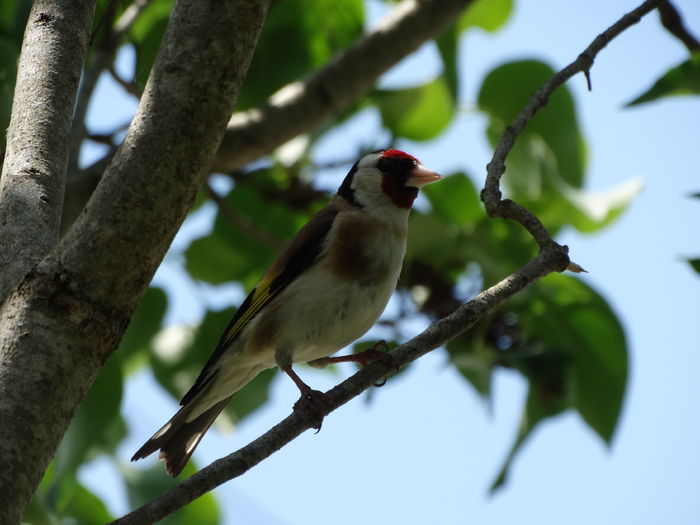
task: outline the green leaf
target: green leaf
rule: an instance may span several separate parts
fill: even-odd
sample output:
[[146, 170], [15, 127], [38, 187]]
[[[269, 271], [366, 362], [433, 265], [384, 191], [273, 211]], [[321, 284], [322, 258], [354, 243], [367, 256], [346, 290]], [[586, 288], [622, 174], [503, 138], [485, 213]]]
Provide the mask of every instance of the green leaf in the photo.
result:
[[[132, 508], [142, 505], [177, 485], [179, 481], [169, 477], [161, 464], [157, 464], [148, 470], [141, 470], [131, 467], [123, 467], [123, 474], [126, 482], [129, 501]], [[220, 518], [218, 506], [212, 493], [208, 492], [180, 510], [170, 515], [161, 522], [164, 525], [218, 525]], [[188, 478], [199, 470], [191, 459], [185, 467], [180, 479]]]
[[690, 59], [671, 69], [661, 77], [645, 92], [625, 105], [627, 107], [633, 106], [671, 96], [694, 94], [700, 94], [700, 52], [692, 55]]
[[33, 3], [32, 0], [3, 0], [0, 4], [0, 36], [6, 37], [9, 41], [13, 42], [18, 52], [21, 46], [24, 32], [29, 14]]
[[285, 85], [295, 81], [329, 61], [335, 52], [344, 48], [362, 34], [364, 27], [364, 5], [362, 0], [315, 0], [312, 5], [304, 0], [286, 0], [282, 2], [274, 2], [268, 13], [243, 87], [237, 103], [237, 109], [256, 107], [264, 103], [266, 99]]
[[134, 79], [139, 85], [144, 86], [148, 78], [161, 42], [165, 32], [175, 0], [151, 0], [143, 10], [132, 26], [130, 33], [132, 41], [136, 50], [136, 58], [134, 74]]
[[98, 497], [83, 486], [78, 484], [61, 512], [62, 517], [69, 518], [82, 525], [100, 525], [111, 522], [114, 518], [110, 514], [105, 504]]
[[[505, 310], [518, 321], [510, 329], [511, 344], [497, 351], [500, 364], [523, 374], [529, 381], [528, 398], [516, 439], [491, 489], [495, 490], [505, 482], [511, 465], [526, 439], [540, 422], [570, 408], [575, 409], [594, 432], [609, 444], [618, 422], [626, 387], [628, 353], [622, 326], [604, 299], [582, 281], [567, 275], [553, 274], [539, 281], [509, 302]], [[489, 327], [489, 332], [494, 338], [493, 328]]]
[[[159, 335], [151, 357], [152, 367], [156, 380], [178, 400], [191, 387], [208, 358], [215, 348], [220, 337], [236, 310], [232, 308], [228, 308], [221, 311], [208, 311], [199, 326], [194, 329], [192, 333], [184, 337], [163, 337]], [[176, 327], [166, 327], [164, 331], [173, 331]]]
[[165, 293], [162, 289], [155, 287], [151, 287], [145, 293], [133, 315], [126, 331], [120, 343], [119, 352], [123, 360], [131, 357], [138, 353], [145, 352], [150, 348], [153, 337], [157, 334], [160, 329], [165, 312], [167, 308], [167, 297]]
[[700, 274], [700, 258], [696, 258], [692, 259], [688, 259], [688, 262], [695, 272]]
[[[567, 223], [573, 225], [577, 230], [587, 233], [596, 231], [614, 222], [630, 205], [643, 188], [644, 184], [641, 179], [635, 178], [623, 182], [611, 188], [596, 192], [591, 192], [580, 190], [561, 184], [559, 188], [559, 194], [569, 206], [560, 212], [560, 217], [565, 217]], [[556, 218], [552, 218], [551, 224], [562, 225], [561, 219], [557, 222]]]
[[412, 88], [393, 90], [377, 90], [372, 97], [380, 112], [384, 125], [391, 131], [393, 135], [417, 141], [425, 141], [437, 137], [449, 124], [455, 111], [454, 102], [447, 81], [442, 76], [424, 85]]
[[[520, 337], [525, 343], [514, 349], [513, 354], [525, 354], [521, 362], [511, 363], [531, 380], [540, 384], [557, 382], [569, 404], [578, 411], [589, 426], [608, 444], [611, 440], [619, 418], [626, 386], [628, 353], [623, 329], [619, 321], [604, 299], [581, 280], [567, 275], [553, 274], [539, 282], [516, 301], [514, 311], [518, 315], [522, 333]], [[526, 348], [536, 348], [535, 359], [527, 357]]]
[[[301, 227], [308, 219], [308, 215], [291, 209], [280, 203], [272, 207], [264, 194], [265, 189], [238, 183], [225, 198], [225, 203], [239, 218], [240, 225], [233, 225], [224, 214], [218, 213], [213, 231], [208, 235], [192, 242], [185, 252], [185, 265], [188, 272], [192, 277], [214, 284], [235, 281], [241, 282], [247, 290], [251, 289], [285, 244]], [[276, 239], [276, 245], [271, 245], [256, 237], [258, 233]]]
[[[189, 339], [182, 347], [163, 347], [167, 340], [158, 346], [152, 356], [152, 366], [155, 377], [163, 387], [178, 400], [192, 386], [207, 360], [216, 347], [221, 335], [235, 313], [234, 307], [217, 312], [209, 311]], [[264, 404], [268, 398], [269, 389], [275, 370], [269, 370], [261, 373], [236, 394], [226, 406], [225, 413], [236, 423]], [[173, 330], [172, 326], [165, 330]]]
[[443, 63], [443, 77], [450, 92], [453, 101], [456, 107], [459, 94], [458, 50], [459, 44], [459, 33], [455, 25], [453, 25], [435, 40]]
[[[543, 143], [552, 154], [553, 169], [562, 180], [574, 188], [580, 188], [583, 182], [585, 166], [584, 142], [580, 131], [572, 97], [567, 87], [563, 86], [552, 94], [546, 106], [531, 121], [516, 142], [516, 147], [525, 148], [518, 160], [514, 160], [515, 150], [509, 155], [507, 176], [503, 179], [510, 187], [527, 188], [517, 192], [527, 194], [532, 184], [538, 184], [529, 171], [542, 169], [536, 165], [542, 161], [538, 159], [529, 160], [532, 149], [536, 150]], [[532, 93], [554, 74], [554, 70], [546, 64], [532, 60], [507, 63], [494, 69], [484, 79], [478, 97], [478, 107], [490, 117], [488, 136], [492, 145], [496, 144], [506, 126], [510, 124], [528, 101]], [[538, 141], [531, 141], [534, 136]]]
[[225, 406], [225, 412], [231, 419], [234, 423], [239, 422], [244, 418], [252, 413], [263, 405], [268, 401], [270, 387], [276, 373], [277, 368], [271, 368], [261, 372], [233, 396], [232, 400]]
[[480, 337], [474, 337], [474, 333], [469, 333], [461, 336], [449, 342], [447, 346], [451, 362], [461, 374], [481, 396], [485, 400], [490, 401], [492, 376], [493, 370], [496, 364], [496, 354], [494, 350], [483, 343]]
[[126, 434], [126, 429], [119, 411], [123, 389], [123, 380], [121, 356], [116, 352], [108, 359], [99, 375], [91, 387], [72, 421], [60, 445], [55, 457], [57, 483], [62, 483], [66, 476], [74, 474], [79, 466], [89, 458], [100, 452], [113, 452], [117, 445]]
[[472, 27], [478, 27], [486, 31], [493, 32], [501, 28], [509, 18], [511, 14], [513, 5], [512, 0], [477, 0], [468, 7], [457, 23], [460, 32]]
[[504, 485], [507, 480], [508, 475], [513, 462], [516, 456], [526, 441], [532, 434], [535, 428], [545, 419], [559, 414], [564, 408], [560, 403], [549, 403], [542, 398], [533, 388], [530, 388], [516, 438], [507, 456], [501, 469], [490, 487], [490, 493], [492, 494]]
[[455, 173], [446, 177], [438, 184], [428, 185], [422, 190], [430, 202], [434, 213], [446, 221], [462, 228], [473, 228], [476, 223], [484, 218], [485, 214], [477, 191], [471, 179], [465, 173]]

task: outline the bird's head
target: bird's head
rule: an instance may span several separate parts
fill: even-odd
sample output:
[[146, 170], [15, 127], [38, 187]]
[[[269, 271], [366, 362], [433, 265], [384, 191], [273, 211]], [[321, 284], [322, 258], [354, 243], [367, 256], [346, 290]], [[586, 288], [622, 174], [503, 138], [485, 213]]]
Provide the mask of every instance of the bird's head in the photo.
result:
[[388, 207], [397, 207], [401, 209], [410, 209], [418, 193], [418, 189], [426, 184], [442, 179], [440, 175], [423, 167], [416, 158], [402, 151], [393, 149], [386, 149], [367, 154], [355, 163], [339, 188], [338, 195], [356, 207], [380, 209]]

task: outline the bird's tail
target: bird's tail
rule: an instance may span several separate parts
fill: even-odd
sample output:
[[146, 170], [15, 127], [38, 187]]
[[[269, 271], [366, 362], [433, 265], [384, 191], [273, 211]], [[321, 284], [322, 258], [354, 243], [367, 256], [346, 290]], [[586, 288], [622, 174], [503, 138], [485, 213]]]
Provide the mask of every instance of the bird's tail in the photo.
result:
[[202, 438], [229, 400], [231, 396], [215, 404], [195, 418], [189, 421], [187, 419], [196, 403], [190, 402], [184, 406], [133, 455], [131, 462], [146, 457], [160, 449], [159, 459], [165, 459], [166, 469], [169, 475], [173, 477], [179, 475]]

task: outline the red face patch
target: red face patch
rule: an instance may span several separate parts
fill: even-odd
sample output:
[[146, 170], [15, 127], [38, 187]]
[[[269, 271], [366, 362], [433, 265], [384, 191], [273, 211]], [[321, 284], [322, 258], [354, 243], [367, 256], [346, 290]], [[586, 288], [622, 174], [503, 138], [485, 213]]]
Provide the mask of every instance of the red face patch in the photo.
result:
[[410, 159], [409, 160], [414, 160], [417, 164], [421, 163], [416, 158], [411, 155], [399, 150], [393, 149], [386, 149], [382, 155], [383, 158]]

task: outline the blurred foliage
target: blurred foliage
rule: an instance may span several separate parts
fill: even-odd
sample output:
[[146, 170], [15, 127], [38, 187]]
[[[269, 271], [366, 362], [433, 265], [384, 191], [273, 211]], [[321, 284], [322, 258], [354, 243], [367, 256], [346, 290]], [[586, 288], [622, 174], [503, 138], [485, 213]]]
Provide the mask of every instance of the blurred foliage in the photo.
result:
[[677, 66], [671, 69], [657, 80], [649, 89], [628, 103], [627, 107], [633, 106], [657, 100], [665, 97], [681, 95], [695, 95], [700, 94], [700, 52], [694, 52], [689, 59]]
[[[505, 482], [512, 460], [539, 423], [566, 410], [574, 411], [607, 444], [613, 437], [625, 394], [628, 350], [621, 324], [604, 299], [581, 279], [570, 275], [552, 275], [532, 286], [446, 346], [450, 362], [487, 403], [491, 401], [493, 376], [498, 369], [518, 374], [529, 384], [520, 426], [493, 489]], [[231, 189], [221, 196], [214, 224], [179, 255], [191, 281], [215, 286], [235, 281], [248, 291], [285, 243], [329, 198], [312, 184], [314, 148], [330, 131], [362, 110], [374, 109], [393, 140], [432, 141], [446, 131], [459, 111], [460, 73], [459, 41], [467, 30], [496, 31], [510, 18], [513, 0], [478, 0], [436, 42], [442, 64], [442, 73], [418, 85], [400, 89], [376, 89], [310, 136], [293, 162], [276, 155], [229, 175]], [[77, 480], [80, 468], [97, 457], [108, 457], [122, 474], [131, 506], [140, 504], [175, 483], [158, 466], [144, 470], [120, 463], [114, 452], [128, 432], [119, 410], [125, 378], [148, 365], [159, 383], [177, 400], [192, 384], [235, 309], [210, 310], [196, 326], [163, 327], [164, 314], [171, 305], [165, 291], [151, 287], [140, 304], [118, 350], [107, 363], [77, 413], [25, 517], [27, 523], [104, 523], [112, 518], [101, 500]], [[535, 245], [520, 225], [486, 218], [475, 186], [468, 173], [454, 172], [439, 184], [425, 187], [428, 211], [412, 213], [408, 251], [398, 292], [402, 308], [398, 318], [384, 320], [396, 341], [406, 340], [399, 321], [412, 314], [436, 318], [449, 313], [480, 290], [495, 283], [537, 254]], [[596, 194], [586, 190], [586, 147], [571, 93], [565, 86], [558, 90], [519, 138], [509, 157], [505, 182], [509, 196], [527, 206], [555, 233], [568, 227], [584, 232], [599, 232], [625, 210], [641, 187], [635, 180]], [[284, 86], [304, 77], [364, 34], [366, 20], [363, 0], [315, 0], [289, 0], [273, 2], [236, 108], [256, 108]], [[477, 109], [487, 120], [486, 138], [494, 145], [534, 90], [555, 71], [537, 60], [521, 60], [496, 66], [480, 82]], [[168, 21], [174, 0], [151, 0], [118, 45], [133, 48], [136, 58], [133, 72], [119, 80], [137, 94], [145, 85]], [[0, 5], [0, 126], [7, 127], [22, 31], [31, 4], [30, 0], [4, 0]], [[698, 55], [671, 70], [630, 106], [681, 93], [698, 93]], [[273, 371], [261, 375], [235, 396], [224, 413], [232, 421], [239, 421], [266, 402]], [[217, 523], [220, 515], [214, 498], [209, 494], [168, 519], [167, 523]], [[95, 27], [105, 40], [131, 2], [112, 3], [114, 12], [97, 28], [110, 2], [99, 0]], [[197, 210], [211, 197], [203, 190], [197, 199]], [[357, 153], [386, 145], [369, 143]], [[700, 273], [700, 264], [696, 258], [689, 263]], [[191, 461], [185, 473], [197, 470]]]

